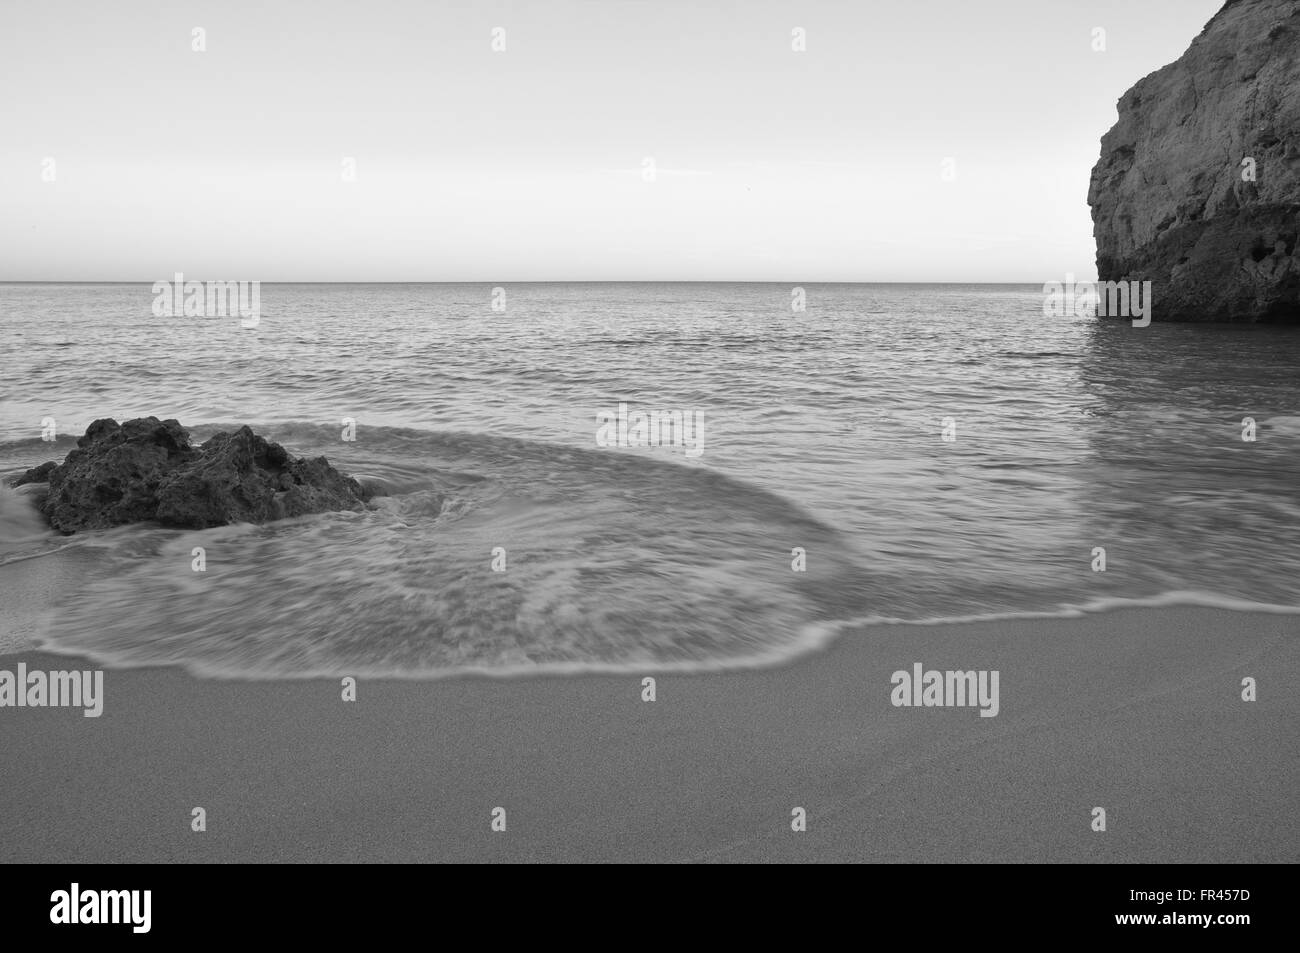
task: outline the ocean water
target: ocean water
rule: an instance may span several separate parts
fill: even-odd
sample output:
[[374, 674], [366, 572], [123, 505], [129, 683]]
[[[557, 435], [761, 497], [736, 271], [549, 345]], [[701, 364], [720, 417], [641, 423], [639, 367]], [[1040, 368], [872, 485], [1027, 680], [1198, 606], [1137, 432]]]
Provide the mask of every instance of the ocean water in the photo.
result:
[[[807, 311], [793, 312], [790, 284], [522, 284], [505, 286], [505, 311], [493, 311], [491, 285], [262, 285], [260, 324], [245, 329], [237, 317], [154, 317], [150, 284], [0, 284], [0, 479], [66, 453], [94, 418], [178, 417], [198, 439], [243, 422], [299, 454], [324, 455], [347, 473], [384, 483], [392, 493], [368, 511], [193, 532], [141, 525], [62, 538], [47, 531], [33, 509], [34, 488], [0, 489], [0, 563], [39, 558], [76, 564], [78, 584], [55, 613], [44, 646], [121, 665], [181, 664], [202, 675], [251, 677], [359, 674], [424, 677], [451, 673], [719, 668], [783, 661], [835, 637], [868, 637], [873, 623], [1102, 611], [1131, 603], [1195, 602], [1287, 612], [1300, 606], [1300, 332], [1290, 328], [1165, 325], [1044, 317], [1040, 285], [806, 285]], [[597, 413], [678, 411], [703, 425], [693, 445], [599, 446]], [[192, 570], [195, 547], [205, 550], [206, 572]], [[1105, 548], [1106, 571], [1094, 571], [1095, 548]], [[1255, 440], [1243, 440], [1244, 418], [1255, 421]], [[59, 436], [42, 440], [46, 417]]]

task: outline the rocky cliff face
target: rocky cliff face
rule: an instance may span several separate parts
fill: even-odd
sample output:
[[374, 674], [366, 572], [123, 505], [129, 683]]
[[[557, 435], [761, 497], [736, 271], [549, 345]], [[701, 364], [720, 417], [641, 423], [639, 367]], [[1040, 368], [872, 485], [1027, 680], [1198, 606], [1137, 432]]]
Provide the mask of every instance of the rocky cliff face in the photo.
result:
[[1119, 122], [1102, 138], [1101, 158], [1092, 171], [1089, 200], [1093, 215], [1099, 277], [1101, 281], [1152, 280], [1153, 317], [1158, 320], [1300, 321], [1300, 80], [1300, 0], [1229, 0], [1180, 59], [1141, 80], [1118, 101]]

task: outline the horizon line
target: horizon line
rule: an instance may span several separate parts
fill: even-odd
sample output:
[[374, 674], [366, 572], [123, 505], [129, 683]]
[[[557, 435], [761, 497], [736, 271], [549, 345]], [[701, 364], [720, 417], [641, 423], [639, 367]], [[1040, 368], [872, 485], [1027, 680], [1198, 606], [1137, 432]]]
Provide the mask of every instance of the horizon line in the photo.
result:
[[[187, 279], [202, 283], [213, 281], [256, 281], [261, 284], [366, 285], [419, 285], [464, 284], [487, 285], [531, 284], [749, 284], [802, 285], [834, 284], [851, 285], [1042, 285], [1042, 280], [1009, 280], [991, 281], [969, 280], [883, 280], [797, 279], [792, 280], [766, 279], [526, 279], [507, 280], [491, 279], [387, 280], [326, 280], [193, 278]], [[151, 284], [172, 279], [147, 278], [142, 279], [0, 279], [0, 285], [115, 284], [130, 285]], [[1097, 279], [1077, 279], [1086, 282]]]

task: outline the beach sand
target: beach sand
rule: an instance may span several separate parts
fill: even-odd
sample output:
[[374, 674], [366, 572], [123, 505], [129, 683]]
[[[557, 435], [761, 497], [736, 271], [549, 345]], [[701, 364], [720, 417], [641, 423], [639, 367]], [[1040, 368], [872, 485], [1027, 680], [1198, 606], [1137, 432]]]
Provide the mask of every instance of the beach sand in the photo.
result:
[[[0, 708], [0, 859], [11, 862], [688, 861], [902, 861], [1255, 862], [1300, 860], [1296, 743], [1300, 719], [1298, 616], [1175, 608], [1119, 611], [1078, 618], [862, 629], [783, 667], [726, 673], [657, 675], [657, 700], [642, 702], [641, 675], [359, 681], [356, 702], [342, 702], [339, 680], [241, 682], [199, 679], [173, 668], [105, 670], [103, 716], [86, 719], [80, 709]], [[935, 669], [999, 670], [1000, 713], [983, 719], [975, 708], [893, 708], [890, 675], [916, 662]], [[50, 584], [35, 561], [0, 568], [8, 644], [34, 631]], [[63, 669], [95, 665], [28, 649], [0, 657], [0, 669]], [[1241, 700], [1244, 676], [1258, 678], [1258, 701]], [[190, 831], [192, 808], [206, 810], [206, 832]], [[794, 807], [807, 810], [807, 831], [790, 830]], [[1091, 830], [1093, 807], [1106, 808], [1106, 831]], [[506, 809], [506, 831], [491, 831], [491, 811]]]

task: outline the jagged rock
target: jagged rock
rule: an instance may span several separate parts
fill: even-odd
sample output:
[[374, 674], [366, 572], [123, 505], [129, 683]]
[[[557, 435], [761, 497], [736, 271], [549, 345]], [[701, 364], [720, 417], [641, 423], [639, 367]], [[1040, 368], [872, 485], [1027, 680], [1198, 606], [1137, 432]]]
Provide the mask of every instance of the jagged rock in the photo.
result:
[[1180, 59], [1141, 80], [1118, 101], [1119, 121], [1102, 139], [1101, 157], [1092, 173], [1088, 199], [1093, 215], [1100, 281], [1151, 280], [1154, 320], [1300, 321], [1300, 89], [1300, 0], [1228, 0]]
[[34, 468], [28, 469], [24, 474], [13, 481], [10, 486], [16, 487], [28, 484], [48, 483], [49, 474], [58, 464], [53, 461], [49, 461]]
[[62, 464], [36, 467], [18, 481], [47, 470], [49, 491], [39, 505], [54, 528], [65, 533], [154, 520], [173, 527], [204, 528], [238, 522], [261, 522], [319, 512], [361, 509], [368, 497], [360, 483], [337, 472], [323, 456], [311, 460], [293, 458], [284, 448], [253, 433], [246, 425], [233, 433], [219, 433], [196, 449], [190, 445], [187, 431], [174, 419], [163, 421], [153, 416], [119, 423], [110, 419], [95, 420]]

